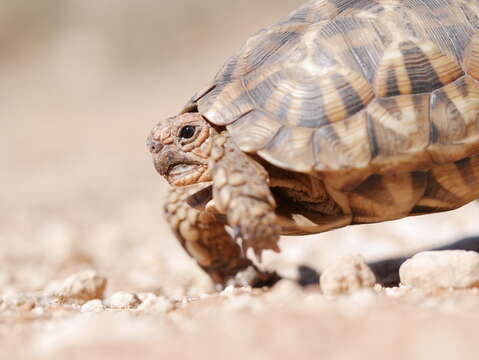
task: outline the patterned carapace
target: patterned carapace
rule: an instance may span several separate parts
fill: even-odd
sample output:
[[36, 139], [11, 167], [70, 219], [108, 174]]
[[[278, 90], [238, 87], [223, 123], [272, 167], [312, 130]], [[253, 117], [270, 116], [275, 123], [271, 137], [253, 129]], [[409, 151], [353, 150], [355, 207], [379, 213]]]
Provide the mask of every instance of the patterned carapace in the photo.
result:
[[[333, 183], [340, 189], [353, 188], [372, 174], [382, 175], [379, 183], [390, 183], [389, 176], [396, 178], [397, 173], [434, 168], [436, 181], [426, 180], [424, 173], [410, 173], [405, 180], [414, 193], [424, 193], [424, 187], [429, 183], [427, 191], [415, 212], [428, 212], [428, 207], [441, 209], [459, 206], [477, 196], [477, 190], [472, 193], [466, 188], [475, 173], [479, 178], [479, 170], [471, 168], [478, 160], [472, 156], [479, 152], [479, 0], [314, 0], [307, 3], [281, 21], [257, 33], [225, 64], [210, 86], [193, 97], [187, 108], [195, 103], [199, 112], [215, 125], [225, 125], [242, 151], [258, 154], [267, 161], [283, 169], [319, 175]], [[450, 170], [462, 175], [455, 180], [462, 183], [440, 187], [443, 177], [451, 178]]]

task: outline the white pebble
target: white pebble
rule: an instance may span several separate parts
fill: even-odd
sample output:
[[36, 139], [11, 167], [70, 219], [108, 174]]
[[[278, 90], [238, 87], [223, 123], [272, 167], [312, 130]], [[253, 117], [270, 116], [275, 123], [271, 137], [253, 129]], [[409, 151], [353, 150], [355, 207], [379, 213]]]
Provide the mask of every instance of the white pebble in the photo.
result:
[[8, 295], [4, 296], [4, 302], [11, 307], [21, 307], [28, 303], [29, 299], [29, 298], [24, 295], [20, 294], [10, 294], [12, 295]]
[[143, 302], [147, 301], [149, 299], [155, 299], [157, 297], [154, 293], [150, 292], [145, 292], [147, 293], [138, 293], [137, 296], [140, 301]]
[[37, 316], [41, 316], [45, 314], [45, 309], [42, 307], [36, 307], [32, 309], [32, 313]]
[[114, 293], [107, 301], [107, 305], [112, 308], [119, 309], [129, 309], [137, 307], [140, 303], [140, 301], [136, 295], [131, 293], [121, 291], [121, 292]]
[[139, 305], [137, 309], [141, 311], [156, 313], [165, 313], [173, 309], [174, 307], [173, 303], [170, 300], [163, 296], [155, 296], [154, 294], [150, 294], [146, 298], [142, 299], [143, 302]]
[[348, 294], [363, 288], [370, 288], [374, 287], [376, 280], [375, 275], [360, 255], [350, 255], [342, 258], [338, 261], [326, 267], [320, 278], [320, 285], [322, 292], [326, 295], [333, 295]]
[[222, 296], [230, 297], [236, 294], [236, 289], [233, 285], [229, 285], [219, 294]]
[[80, 310], [82, 313], [85, 312], [101, 312], [105, 310], [105, 307], [101, 300], [97, 299], [93, 300], [91, 300], [86, 303], [82, 306]]
[[95, 271], [90, 270], [75, 274], [67, 278], [55, 293], [55, 295], [59, 297], [64, 301], [70, 301], [74, 300], [79, 301], [82, 303], [90, 300], [102, 298], [106, 287], [107, 282], [106, 278], [99, 276]]
[[458, 289], [475, 287], [479, 287], [479, 254], [473, 251], [457, 250], [447, 250], [443, 251], [428, 251], [419, 253], [412, 257], [402, 264], [399, 271], [401, 283], [407, 286], [428, 289], [453, 288]]

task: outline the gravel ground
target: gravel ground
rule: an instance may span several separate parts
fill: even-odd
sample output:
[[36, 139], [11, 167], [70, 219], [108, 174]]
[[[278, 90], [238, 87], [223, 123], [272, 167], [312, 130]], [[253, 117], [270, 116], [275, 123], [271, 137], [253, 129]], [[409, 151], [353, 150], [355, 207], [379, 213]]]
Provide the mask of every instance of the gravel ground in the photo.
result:
[[[144, 143], [148, 131], [160, 119], [175, 113], [197, 89], [207, 83], [224, 59], [251, 33], [297, 6], [300, 1], [239, 1], [229, 4], [216, 0], [200, 6], [192, 0], [167, 5], [141, 0], [133, 10], [127, 1], [66, 2], [59, 8], [55, 2], [8, 1], [3, 4], [0, 14], [14, 36], [0, 36], [9, 50], [0, 56], [0, 138], [1, 185], [0, 196], [0, 349], [1, 359], [137, 359], [160, 358], [231, 359], [300, 358], [347, 359], [477, 359], [479, 293], [477, 288], [447, 289], [408, 287], [386, 288], [376, 285], [346, 294], [324, 294], [318, 286], [300, 288], [293, 280], [283, 280], [271, 289], [216, 289], [172, 237], [160, 214], [166, 186], [154, 171]], [[479, 205], [471, 204], [457, 211], [367, 226], [356, 226], [307, 237], [285, 237], [281, 241], [282, 254], [267, 253], [261, 265], [290, 279], [297, 278], [299, 265], [308, 265], [319, 272], [346, 255], [361, 254], [368, 262], [410, 254], [479, 233]], [[24, 23], [37, 31], [22, 32]]]

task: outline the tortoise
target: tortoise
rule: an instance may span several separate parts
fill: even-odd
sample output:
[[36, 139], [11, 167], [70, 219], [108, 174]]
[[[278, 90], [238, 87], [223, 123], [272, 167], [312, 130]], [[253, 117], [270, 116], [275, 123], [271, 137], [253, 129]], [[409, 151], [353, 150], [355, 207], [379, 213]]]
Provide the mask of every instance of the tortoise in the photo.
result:
[[159, 122], [150, 133], [148, 144], [156, 169], [172, 185], [165, 206], [166, 219], [182, 245], [216, 283], [225, 284], [238, 281], [253, 284], [267, 283], [274, 276], [258, 269], [245, 254], [250, 247], [259, 258], [264, 250], [279, 251], [278, 236], [318, 233], [353, 224], [373, 223], [455, 209], [479, 198], [479, 2], [474, 0], [314, 0], [308, 2], [279, 22], [256, 33], [228, 60], [209, 85], [192, 97], [178, 115]]

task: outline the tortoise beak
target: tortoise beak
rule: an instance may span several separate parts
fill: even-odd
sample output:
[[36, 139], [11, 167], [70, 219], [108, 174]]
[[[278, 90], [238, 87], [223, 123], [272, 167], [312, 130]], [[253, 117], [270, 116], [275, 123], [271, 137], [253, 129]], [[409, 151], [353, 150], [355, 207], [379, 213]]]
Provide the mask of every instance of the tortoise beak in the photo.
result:
[[188, 181], [194, 174], [198, 173], [199, 168], [203, 166], [201, 162], [193, 160], [173, 149], [163, 149], [160, 153], [153, 154], [154, 166], [158, 173], [162, 176], [172, 185], [178, 185], [183, 183], [186, 185]]
[[166, 176], [169, 170], [169, 169], [185, 160], [177, 153], [172, 151], [160, 151], [153, 154], [153, 159], [155, 168], [161, 176]]

